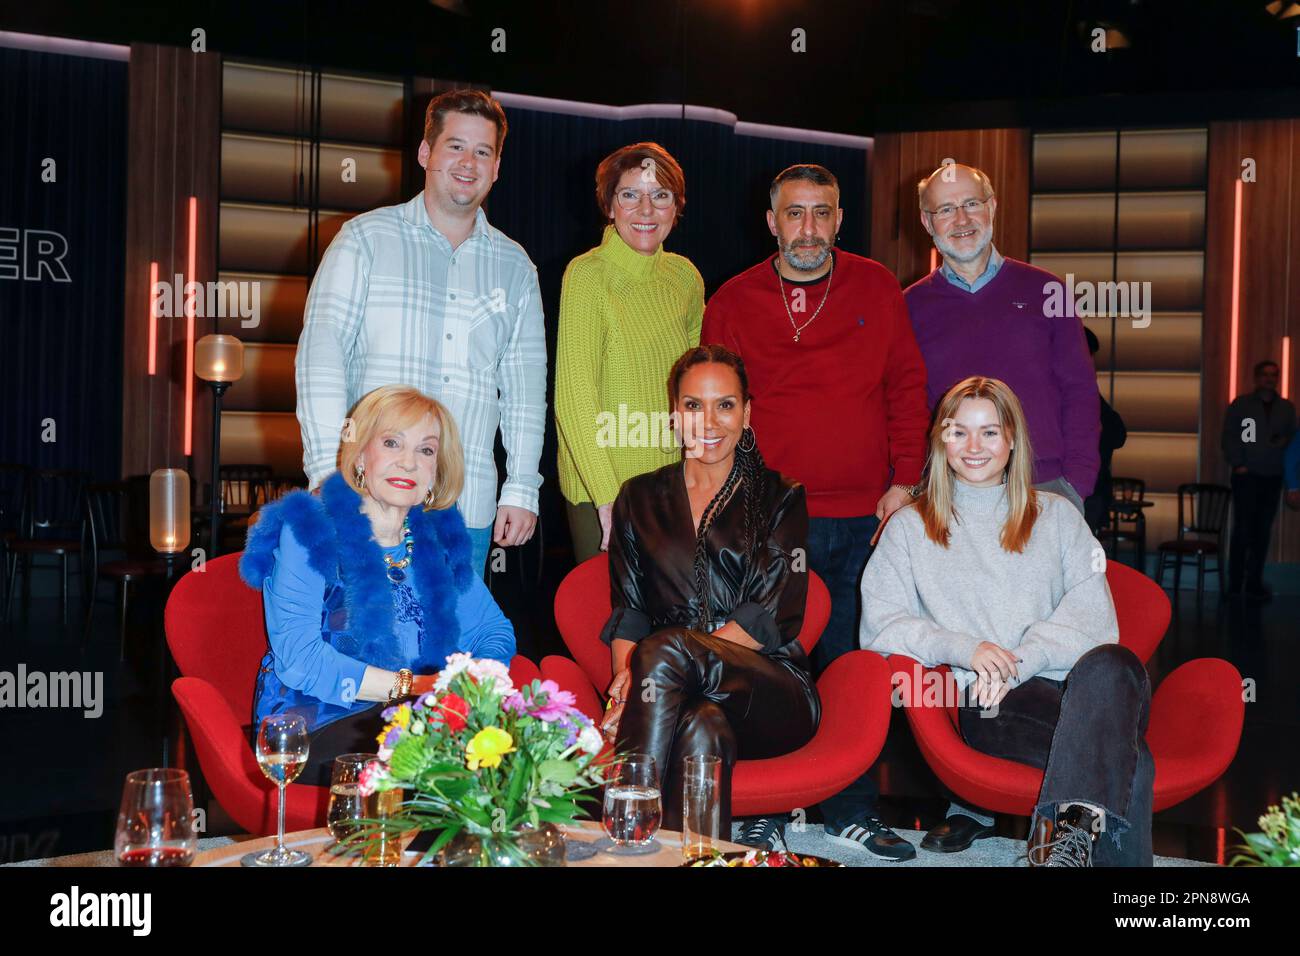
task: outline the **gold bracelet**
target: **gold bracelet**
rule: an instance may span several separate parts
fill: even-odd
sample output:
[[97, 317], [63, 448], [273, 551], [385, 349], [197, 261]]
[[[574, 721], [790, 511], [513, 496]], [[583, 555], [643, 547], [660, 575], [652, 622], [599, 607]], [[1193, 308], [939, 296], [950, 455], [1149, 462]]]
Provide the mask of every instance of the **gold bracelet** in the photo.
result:
[[396, 679], [389, 698], [390, 702], [410, 695], [413, 682], [413, 674], [411, 670], [403, 667], [396, 672]]

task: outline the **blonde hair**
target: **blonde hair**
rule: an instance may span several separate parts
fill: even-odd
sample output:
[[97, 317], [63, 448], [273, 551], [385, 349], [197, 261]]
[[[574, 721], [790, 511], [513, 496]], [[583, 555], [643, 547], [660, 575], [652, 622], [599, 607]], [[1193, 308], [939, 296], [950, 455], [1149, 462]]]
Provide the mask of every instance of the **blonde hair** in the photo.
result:
[[464, 462], [462, 445], [454, 418], [441, 403], [408, 386], [391, 385], [375, 389], [363, 396], [354, 406], [345, 422], [338, 455], [338, 469], [351, 488], [364, 497], [368, 491], [356, 481], [356, 465], [362, 451], [375, 435], [387, 431], [401, 431], [417, 423], [427, 416], [434, 418], [441, 428], [436, 458], [436, 470], [432, 499], [425, 498], [424, 511], [452, 508], [461, 494], [464, 482]]
[[1003, 381], [973, 375], [952, 387], [938, 403], [930, 431], [930, 451], [921, 493], [916, 502], [928, 538], [945, 548], [949, 546], [949, 527], [954, 517], [954, 492], [956, 477], [947, 460], [945, 434], [952, 425], [960, 403], [967, 399], [987, 399], [994, 404], [1005, 440], [1014, 444], [1004, 475], [1009, 512], [1000, 536], [1000, 544], [1007, 552], [1022, 553], [1030, 538], [1039, 510], [1039, 502], [1033, 486], [1033, 454], [1022, 406], [1014, 392]]

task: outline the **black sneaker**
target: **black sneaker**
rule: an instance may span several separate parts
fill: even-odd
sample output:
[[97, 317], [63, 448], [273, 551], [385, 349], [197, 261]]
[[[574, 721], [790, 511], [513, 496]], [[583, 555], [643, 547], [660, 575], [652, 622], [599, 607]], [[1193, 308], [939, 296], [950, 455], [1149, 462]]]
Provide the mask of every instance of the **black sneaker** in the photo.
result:
[[831, 827], [824, 827], [826, 840], [838, 844], [863, 849], [879, 858], [895, 861], [906, 861], [916, 857], [916, 848], [875, 816], [868, 816], [837, 830]]
[[785, 828], [784, 820], [778, 817], [756, 817], [743, 824], [740, 835], [736, 841], [740, 844], [771, 852], [785, 846], [784, 832]]
[[1055, 825], [1037, 827], [1028, 847], [1028, 859], [1030, 867], [1064, 867], [1077, 868], [1092, 867], [1092, 852], [1099, 821], [1097, 814], [1089, 808], [1072, 805], [1058, 813]]

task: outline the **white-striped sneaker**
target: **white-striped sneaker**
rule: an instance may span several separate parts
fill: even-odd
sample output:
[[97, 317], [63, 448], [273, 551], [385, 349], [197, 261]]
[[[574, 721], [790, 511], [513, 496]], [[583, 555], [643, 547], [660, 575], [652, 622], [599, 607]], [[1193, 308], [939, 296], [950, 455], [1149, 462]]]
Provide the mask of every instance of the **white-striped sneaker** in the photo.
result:
[[826, 839], [837, 844], [863, 849], [879, 858], [895, 861], [904, 861], [913, 859], [916, 855], [915, 847], [882, 822], [878, 817], [868, 816], [839, 830], [824, 826]]

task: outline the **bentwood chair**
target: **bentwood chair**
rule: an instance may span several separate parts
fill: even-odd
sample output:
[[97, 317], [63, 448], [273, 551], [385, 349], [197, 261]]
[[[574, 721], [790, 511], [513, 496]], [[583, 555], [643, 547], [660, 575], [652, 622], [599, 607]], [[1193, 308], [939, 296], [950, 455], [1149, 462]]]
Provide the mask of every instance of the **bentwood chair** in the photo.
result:
[[[874, 763], [883, 746], [890, 718], [889, 668], [884, 658], [872, 651], [856, 650], [841, 656], [829, 666], [816, 683], [822, 706], [821, 720], [813, 739], [801, 748], [779, 757], [757, 760], [737, 760], [732, 781], [732, 817], [782, 814], [821, 802], [861, 776]], [[551, 655], [542, 660], [542, 675], [575, 694], [578, 708], [598, 723], [604, 708], [604, 692], [612, 679], [610, 651], [598, 636], [610, 613], [609, 555], [602, 553], [578, 565], [562, 582], [555, 597], [556, 623], [572, 658]], [[809, 586], [803, 625], [797, 638], [808, 653], [822, 634], [830, 613], [830, 595], [820, 578], [809, 569]]]
[[1118, 558], [1121, 544], [1127, 542], [1133, 546], [1135, 567], [1145, 574], [1146, 535], [1145, 500], [1145, 480], [1136, 478], [1124, 477], [1113, 477], [1112, 482], [1112, 496], [1108, 511], [1108, 521], [1100, 536], [1102, 542], [1108, 549], [1113, 557]]
[[[1176, 599], [1180, 584], [1182, 566], [1186, 562], [1195, 562], [1197, 574], [1197, 608], [1202, 605], [1205, 577], [1211, 573], [1219, 575], [1220, 592], [1224, 589], [1222, 569], [1223, 539], [1227, 525], [1232, 492], [1229, 486], [1201, 483], [1185, 483], [1178, 487], [1178, 531], [1176, 540], [1161, 543], [1155, 579], [1162, 587], [1166, 566], [1172, 567], [1174, 574], [1173, 592]], [[1214, 567], [1206, 567], [1206, 559], [1214, 557]]]
[[[37, 469], [30, 474], [26, 504], [18, 535], [7, 544], [11, 557], [6, 594], [6, 615], [11, 611], [18, 572], [22, 569], [24, 606], [30, 597], [32, 573], [37, 570], [57, 570], [61, 572], [61, 604], [63, 625], [68, 623], [68, 560], [72, 555], [78, 558], [83, 578], [86, 570], [83, 554], [85, 527], [83, 497], [87, 476], [83, 471], [67, 469]], [[39, 557], [58, 558], [57, 566], [42, 566], [35, 563]]]
[[89, 641], [100, 578], [117, 581], [119, 618], [119, 659], [124, 661], [128, 604], [131, 586], [146, 578], [166, 576], [166, 564], [157, 556], [132, 556], [129, 552], [127, 529], [129, 525], [130, 486], [127, 482], [92, 483], [86, 487], [87, 538], [87, 562], [91, 579], [83, 642]]

